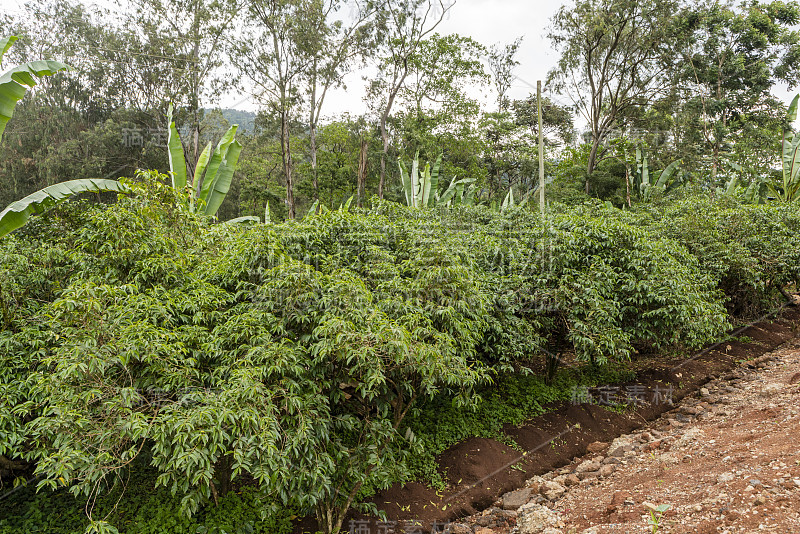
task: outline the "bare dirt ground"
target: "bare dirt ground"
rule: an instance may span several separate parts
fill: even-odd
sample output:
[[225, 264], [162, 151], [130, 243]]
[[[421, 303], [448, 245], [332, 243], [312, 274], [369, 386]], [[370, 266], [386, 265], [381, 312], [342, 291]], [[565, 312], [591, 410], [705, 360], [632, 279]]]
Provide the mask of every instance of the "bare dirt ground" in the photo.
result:
[[[761, 359], [755, 370], [746, 364], [722, 378], [711, 382], [696, 396], [685, 399], [675, 411], [665, 414], [648, 429], [619, 439], [606, 450], [614, 458], [612, 448], [632, 443], [633, 450], [623, 452], [619, 463], [612, 474], [603, 478], [586, 478], [550, 506], [557, 517], [554, 527], [565, 533], [638, 533], [651, 531], [649, 506], [670, 505], [660, 521], [658, 533], [740, 533], [757, 532], [800, 533], [800, 342], [795, 341]], [[679, 415], [690, 418], [689, 422], [681, 423]], [[565, 474], [573, 470], [568, 467], [560, 471]]]

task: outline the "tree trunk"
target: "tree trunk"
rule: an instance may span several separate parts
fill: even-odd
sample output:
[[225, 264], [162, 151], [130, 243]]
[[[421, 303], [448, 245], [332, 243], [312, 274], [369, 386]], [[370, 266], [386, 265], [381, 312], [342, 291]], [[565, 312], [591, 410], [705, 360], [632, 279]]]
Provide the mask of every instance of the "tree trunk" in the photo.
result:
[[312, 171], [312, 183], [315, 201], [319, 200], [318, 180], [317, 169], [317, 151], [316, 140], [317, 118], [316, 98], [317, 80], [316, 76], [317, 70], [317, 58], [315, 58], [313, 65], [313, 79], [311, 83], [310, 114], [309, 126], [310, 134], [310, 155]]
[[386, 169], [386, 158], [388, 150], [388, 135], [386, 134], [385, 125], [383, 122], [381, 125], [381, 129], [383, 144], [383, 148], [381, 156], [381, 160], [380, 177], [378, 190], [378, 194], [379, 198], [383, 199], [384, 197], [385, 177]]
[[592, 147], [588, 158], [587, 165], [587, 171], [585, 181], [585, 192], [588, 196], [590, 193], [590, 178], [594, 171], [596, 166], [596, 162], [600, 141], [599, 134], [593, 134]]
[[359, 162], [357, 182], [357, 203], [358, 207], [363, 207], [367, 170], [367, 156], [368, 142], [366, 138], [362, 137], [360, 141], [361, 145], [360, 144]]
[[286, 216], [290, 219], [295, 219], [295, 202], [293, 192], [292, 161], [291, 155], [288, 112], [282, 110], [281, 117], [281, 146], [283, 168], [286, 181], [287, 197], [286, 199], [288, 212]]
[[219, 483], [218, 492], [220, 497], [224, 497], [232, 488], [232, 471], [231, 466], [232, 462], [230, 456], [225, 456], [218, 461], [215, 467], [216, 477]]
[[317, 165], [316, 126], [316, 125], [313, 121], [310, 125], [310, 155], [312, 171], [312, 180], [314, 200], [319, 200], [318, 178]]
[[630, 168], [627, 162], [625, 166], [626, 168], [626, 200], [629, 207], [632, 207], [631, 200], [631, 195], [630, 172]]

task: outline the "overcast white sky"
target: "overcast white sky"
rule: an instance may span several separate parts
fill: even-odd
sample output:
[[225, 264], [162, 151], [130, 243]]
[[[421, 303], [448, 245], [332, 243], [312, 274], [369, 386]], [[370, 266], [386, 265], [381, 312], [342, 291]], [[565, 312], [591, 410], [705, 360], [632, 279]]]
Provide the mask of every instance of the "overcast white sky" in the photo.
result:
[[[545, 79], [547, 72], [555, 66], [558, 56], [551, 48], [547, 35], [551, 17], [562, 5], [572, 0], [456, 0], [437, 30], [441, 35], [455, 33], [472, 38], [488, 47], [494, 44], [506, 45], [521, 36], [523, 41], [517, 56], [520, 65], [514, 70], [517, 77], [508, 93], [511, 98], [522, 98], [535, 91], [536, 81]], [[345, 79], [347, 90], [341, 89], [329, 94], [323, 113], [328, 118], [347, 112], [358, 116], [367, 110], [363, 99], [365, 83], [361, 78], [364, 73], [353, 73]], [[258, 108], [250, 100], [247, 90], [243, 89], [225, 96], [217, 105], [254, 111]], [[782, 85], [774, 88], [773, 93], [782, 100], [788, 103], [797, 91], [790, 91]], [[12, 11], [21, 11], [24, 0], [0, 0], [0, 7]], [[121, 0], [82, 0], [88, 5], [94, 4], [114, 9]], [[571, 104], [564, 95], [549, 95], [562, 104]], [[488, 95], [488, 105], [493, 107], [495, 95]], [[577, 118], [577, 124], [583, 123], [582, 118]], [[454, 0], [443, 0], [447, 3]]]
[[[455, 33], [472, 38], [486, 46], [499, 43], [505, 45], [522, 35], [523, 41], [517, 57], [520, 63], [515, 72], [518, 77], [508, 94], [512, 98], [521, 98], [535, 91], [537, 79], [544, 80], [548, 71], [555, 65], [557, 58], [546, 37], [551, 17], [566, 0], [457, 0], [436, 31], [443, 35]], [[355, 73], [346, 78], [347, 90], [339, 90], [329, 95], [323, 113], [330, 116], [348, 112], [355, 115], [364, 113], [366, 109], [363, 99], [365, 83], [361, 79], [361, 74]], [[232, 106], [242, 109], [254, 110], [255, 106], [248, 101], [241, 102], [248, 97], [245, 92], [239, 94], [231, 94], [222, 102], [223, 107]]]

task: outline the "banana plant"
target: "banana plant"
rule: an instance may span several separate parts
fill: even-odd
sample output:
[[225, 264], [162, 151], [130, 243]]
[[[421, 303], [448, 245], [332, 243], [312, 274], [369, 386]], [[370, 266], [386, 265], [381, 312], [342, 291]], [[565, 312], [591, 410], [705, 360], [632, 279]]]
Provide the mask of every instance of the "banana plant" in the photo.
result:
[[[1, 138], [7, 123], [11, 119], [17, 102], [24, 97], [28, 87], [33, 88], [36, 84], [36, 78], [52, 75], [57, 72], [69, 70], [69, 66], [61, 62], [50, 60], [38, 60], [13, 67], [0, 75], [0, 138]], [[19, 38], [15, 36], [0, 38], [0, 63], [5, 54]]]
[[440, 154], [432, 167], [428, 162], [420, 173], [419, 152], [417, 152], [412, 162], [410, 172], [399, 157], [398, 162], [407, 205], [416, 208], [456, 205], [461, 203], [470, 204], [474, 202], [475, 189], [473, 184], [465, 193], [465, 187], [474, 182], [474, 178], [469, 178], [458, 180], [453, 180], [443, 194], [439, 194], [438, 188], [442, 154]]
[[168, 154], [173, 187], [177, 190], [183, 190], [189, 187], [189, 207], [192, 212], [212, 216], [216, 214], [229, 190], [233, 175], [243, 146], [234, 138], [238, 125], [234, 125], [226, 132], [212, 153], [212, 143], [209, 142], [201, 153], [190, 183], [188, 178], [183, 147], [172, 115], [173, 108], [170, 103], [168, 114], [169, 131], [168, 140]]
[[435, 202], [434, 197], [431, 197], [431, 191], [437, 192], [438, 186], [438, 179], [442, 156], [440, 153], [433, 167], [428, 162], [420, 174], [419, 166], [419, 150], [413, 159], [410, 174], [400, 158], [398, 158], [398, 162], [407, 205], [414, 208], [432, 207]]
[[800, 93], [793, 99], [788, 109], [786, 117], [787, 123], [787, 127], [784, 128], [782, 146], [782, 190], [778, 191], [773, 184], [767, 184], [773, 196], [785, 202], [792, 202], [800, 198], [800, 133], [794, 132], [792, 125], [797, 118], [798, 106], [798, 102], [800, 99]]
[[660, 173], [655, 183], [651, 183], [650, 173], [648, 160], [646, 152], [637, 146], [635, 154], [636, 164], [636, 169], [634, 173], [634, 189], [642, 200], [647, 201], [651, 200], [656, 192], [667, 193], [683, 183], [683, 173], [680, 169], [680, 160], [676, 160], [672, 162], [664, 169]]
[[129, 192], [128, 187], [123, 183], [116, 180], [102, 179], [81, 179], [62, 182], [47, 187], [33, 193], [7, 206], [0, 214], [0, 238], [23, 226], [32, 215], [41, 213], [67, 200], [80, 193], [91, 192], [109, 191], [123, 193]]
[[[40, 213], [80, 193], [106, 191], [127, 192], [128, 188], [122, 183], [115, 180], [97, 179], [82, 179], [63, 182], [46, 187], [8, 205], [0, 214], [0, 238], [23, 226], [32, 215]], [[36, 84], [36, 78], [52, 75], [56, 72], [70, 70], [66, 64], [50, 60], [37, 60], [9, 69], [0, 76], [0, 139], [7, 124], [12, 117], [16, 104], [25, 94], [28, 87], [33, 88]], [[0, 63], [5, 54], [19, 38], [15, 36], [0, 38]]]

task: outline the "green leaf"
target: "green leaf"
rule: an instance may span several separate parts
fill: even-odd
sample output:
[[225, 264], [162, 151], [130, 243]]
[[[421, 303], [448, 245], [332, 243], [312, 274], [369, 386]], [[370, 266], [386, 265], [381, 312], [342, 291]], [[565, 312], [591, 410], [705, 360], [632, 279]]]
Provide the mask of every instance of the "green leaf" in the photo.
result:
[[413, 194], [410, 178], [407, 170], [401, 159], [402, 158], [398, 158], [398, 164], [400, 172], [401, 178], [401, 182], [403, 186], [407, 204], [409, 206], [413, 206], [412, 202]]
[[198, 198], [209, 205], [211, 192], [214, 188], [214, 183], [217, 178], [217, 174], [224, 161], [227, 157], [229, 147], [233, 141], [238, 125], [232, 125], [229, 129], [223, 136], [216, 147], [212, 156], [209, 161]]
[[207, 197], [207, 202], [203, 212], [210, 216], [215, 215], [222, 203], [229, 190], [242, 148], [242, 146], [238, 141], [234, 139], [227, 148], [225, 157], [214, 177], [210, 189], [210, 193]]
[[412, 196], [410, 205], [413, 207], [418, 207], [420, 193], [419, 174], [419, 152], [418, 150], [413, 161], [410, 175], [411, 189], [411, 194]]
[[205, 170], [209, 160], [211, 154], [212, 144], [213, 143], [209, 142], [201, 153], [197, 163], [192, 184], [192, 192], [196, 191], [197, 187], [202, 181], [203, 174]]
[[251, 223], [256, 224], [260, 224], [260, 219], [255, 216], [244, 216], [236, 218], [224, 222], [224, 224], [249, 224]]
[[19, 38], [16, 36], [10, 36], [8, 37], [0, 38], [0, 63], [2, 63], [2, 59], [4, 55]]
[[317, 211], [317, 209], [319, 205], [319, 200], [317, 199], [312, 205], [309, 210], [307, 214], [307, 216], [315, 215]]
[[[39, 60], [15, 67], [7, 71], [0, 76], [0, 139], [7, 124], [13, 115], [16, 104], [26, 93], [25, 85], [32, 87], [36, 85], [35, 77], [49, 76], [59, 71], [69, 70], [69, 66], [61, 62], [48, 60]], [[4, 54], [17, 38], [5, 38], [0, 44]]]
[[434, 195], [430, 197], [430, 198], [426, 205], [432, 207], [437, 204], [438, 190], [439, 174], [443, 155], [444, 154], [440, 153], [431, 171], [430, 176], [430, 191], [434, 191]]
[[69, 199], [74, 195], [87, 192], [113, 191], [123, 193], [129, 192], [129, 188], [119, 181], [103, 179], [81, 179], [58, 183], [35, 192], [18, 201], [11, 204], [0, 213], [0, 238], [24, 225], [31, 215], [41, 213], [54, 206]]
[[170, 102], [168, 110], [168, 126], [169, 130], [168, 139], [168, 152], [170, 169], [172, 177], [172, 185], [174, 189], [182, 191], [186, 187], [187, 173], [183, 147], [173, 119], [173, 106]]

